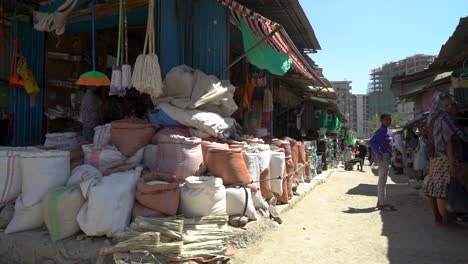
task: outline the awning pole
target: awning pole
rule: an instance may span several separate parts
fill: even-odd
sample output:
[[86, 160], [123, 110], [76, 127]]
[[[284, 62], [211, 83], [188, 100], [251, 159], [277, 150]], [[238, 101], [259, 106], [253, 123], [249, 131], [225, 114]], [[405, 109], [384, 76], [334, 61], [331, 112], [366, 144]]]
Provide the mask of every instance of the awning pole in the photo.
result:
[[271, 37], [279, 30], [280, 30], [281, 26], [277, 26], [269, 35], [265, 36], [260, 40], [252, 47], [245, 52], [235, 60], [228, 66], [223, 70], [223, 73], [227, 71], [253, 51], [255, 49], [261, 45], [264, 42]]

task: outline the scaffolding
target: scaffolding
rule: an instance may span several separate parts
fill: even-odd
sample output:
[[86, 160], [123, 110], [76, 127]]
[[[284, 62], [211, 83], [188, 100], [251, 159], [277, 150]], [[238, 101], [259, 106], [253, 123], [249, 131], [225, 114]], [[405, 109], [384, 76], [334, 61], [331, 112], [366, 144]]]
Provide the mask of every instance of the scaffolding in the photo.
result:
[[422, 71], [428, 67], [434, 60], [436, 56], [420, 54], [416, 54], [399, 61], [387, 63], [380, 67], [371, 70], [367, 93], [369, 96], [368, 100], [369, 114], [369, 118], [371, 118], [385, 112], [392, 113], [396, 111], [396, 101], [391, 89], [391, 84], [393, 76], [407, 75]]

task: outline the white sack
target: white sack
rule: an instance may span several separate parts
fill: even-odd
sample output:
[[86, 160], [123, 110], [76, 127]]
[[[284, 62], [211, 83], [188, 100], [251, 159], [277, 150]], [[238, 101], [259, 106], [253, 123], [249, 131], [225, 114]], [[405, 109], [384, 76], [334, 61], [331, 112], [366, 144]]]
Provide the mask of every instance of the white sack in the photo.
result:
[[41, 204], [40, 202], [31, 206], [27, 206], [24, 204], [21, 196], [19, 196], [15, 203], [15, 209], [13, 218], [8, 225], [5, 231], [6, 234], [14, 233], [28, 230], [38, 228], [42, 226], [44, 222]]
[[39, 151], [39, 149], [31, 147], [0, 147], [0, 203], [6, 203], [15, 200], [21, 192], [21, 183], [22, 177], [21, 170], [20, 157], [19, 157], [22, 152], [35, 151]]
[[259, 185], [258, 182], [260, 179], [260, 169], [259, 158], [259, 154], [255, 153], [249, 153], [244, 151], [243, 154], [245, 163], [247, 167], [250, 176], [252, 180], [255, 184]]
[[268, 169], [270, 165], [270, 161], [271, 155], [270, 146], [266, 144], [258, 144], [259, 155], [260, 165], [260, 171], [263, 172], [267, 169]]
[[66, 187], [70, 187], [79, 185], [83, 182], [87, 181], [91, 179], [98, 179], [102, 177], [102, 173], [96, 168], [90, 165], [82, 165], [78, 166], [72, 170], [71, 175], [66, 185]]
[[167, 114], [173, 119], [178, 122], [186, 126], [195, 128], [210, 135], [210, 136], [219, 138], [223, 137], [223, 132], [231, 127], [235, 124], [235, 120], [231, 118], [224, 118], [217, 114], [216, 113], [206, 112], [198, 110], [184, 110], [165, 103], [161, 103], [158, 108], [162, 110]]
[[68, 0], [60, 6], [55, 12], [50, 14], [41, 12], [33, 11], [33, 20], [34, 28], [38, 31], [54, 32], [58, 35], [62, 35], [65, 31], [66, 20], [79, 0]]
[[212, 215], [226, 215], [226, 191], [221, 178], [209, 176], [190, 176], [185, 179], [185, 184], [181, 189], [181, 198], [180, 202], [179, 213], [184, 215], [184, 217], [200, 217]]
[[44, 195], [52, 189], [65, 185], [70, 176], [70, 151], [53, 151], [25, 152], [21, 154], [22, 187], [22, 201], [25, 206], [31, 206], [39, 203]]
[[83, 145], [82, 147], [84, 154], [84, 163], [89, 164], [97, 168], [102, 172], [103, 172], [107, 169], [117, 165], [125, 163], [130, 164], [141, 164], [143, 160], [144, 148], [143, 148], [138, 151], [132, 156], [127, 159], [115, 146], [111, 145], [107, 145], [105, 146], [89, 144], [90, 145]]
[[111, 143], [111, 132], [112, 128], [110, 123], [108, 124], [107, 124], [95, 127], [94, 130], [95, 131], [93, 139], [93, 144], [108, 145], [112, 144]]
[[194, 70], [186, 65], [178, 65], [180, 66], [173, 67], [167, 74], [165, 79], [163, 83], [163, 91], [165, 96], [182, 97], [190, 97], [192, 92], [193, 84], [193, 78]]
[[49, 148], [60, 150], [74, 150], [79, 148], [80, 146], [78, 138], [78, 134], [74, 132], [68, 132], [64, 133], [50, 133], [46, 134], [46, 139], [44, 145], [44, 147]]
[[76, 219], [77, 216], [85, 200], [78, 185], [72, 188], [60, 187], [49, 192], [44, 198], [42, 202], [42, 206], [44, 221], [48, 229], [52, 241], [60, 240], [71, 236], [79, 232], [80, 228]]
[[207, 75], [201, 71], [192, 69], [185, 65], [181, 65], [174, 68], [169, 72], [164, 83], [164, 87], [165, 95], [170, 97], [161, 98], [155, 101], [155, 105], [166, 102], [174, 105], [179, 108], [192, 110], [197, 109], [205, 111], [218, 113], [222, 116], [227, 117], [231, 116], [238, 108], [233, 98], [236, 88], [227, 81], [221, 81], [215, 76], [211, 75]]
[[243, 214], [245, 206], [246, 194], [247, 190], [247, 206], [246, 210], [245, 215], [249, 220], [257, 220], [257, 214], [253, 203], [251, 189], [249, 188], [226, 188], [226, 211], [229, 216], [238, 216]]
[[151, 170], [156, 170], [157, 168], [158, 149], [158, 145], [156, 145], [150, 144], [145, 147], [143, 163], [145, 166]]
[[[270, 178], [271, 188], [272, 192], [277, 194], [278, 195], [282, 195], [283, 191], [283, 187], [282, 178], [284, 173], [285, 167], [285, 153], [283, 152], [271, 152], [270, 169]], [[280, 177], [279, 179], [277, 178]]]
[[131, 214], [135, 198], [135, 191], [136, 183], [141, 174], [142, 168], [140, 167], [135, 170], [113, 174], [102, 178], [98, 181], [90, 180], [81, 184], [82, 190], [88, 191], [82, 195], [88, 199], [79, 212], [77, 219], [81, 229], [89, 236], [101, 236], [106, 235], [110, 237], [117, 232], [123, 232], [130, 222]]
[[298, 173], [299, 182], [302, 183], [306, 182], [305, 181], [304, 179], [305, 173], [305, 165], [302, 163], [298, 163], [297, 167]]

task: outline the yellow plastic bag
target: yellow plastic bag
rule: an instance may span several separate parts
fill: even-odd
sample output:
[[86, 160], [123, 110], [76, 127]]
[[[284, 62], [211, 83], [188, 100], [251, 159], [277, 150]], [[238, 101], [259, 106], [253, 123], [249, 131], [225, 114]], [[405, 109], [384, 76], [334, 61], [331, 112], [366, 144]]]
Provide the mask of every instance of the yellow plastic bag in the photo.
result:
[[32, 97], [34, 97], [39, 93], [40, 89], [35, 78], [24, 57], [22, 57], [20, 61], [19, 69], [18, 73], [24, 82], [24, 87], [27, 93]]

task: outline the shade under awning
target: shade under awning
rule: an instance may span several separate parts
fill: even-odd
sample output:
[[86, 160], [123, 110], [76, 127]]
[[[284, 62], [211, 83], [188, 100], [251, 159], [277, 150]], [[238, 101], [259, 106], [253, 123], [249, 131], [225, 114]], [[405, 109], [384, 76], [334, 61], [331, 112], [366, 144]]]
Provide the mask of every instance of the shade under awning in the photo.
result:
[[[303, 57], [287, 33], [281, 25], [264, 17], [233, 0], [215, 0], [218, 2], [229, 8], [231, 13], [230, 22], [241, 29], [241, 19], [244, 18], [250, 30], [261, 39], [266, 38], [265, 43], [274, 50], [287, 54], [292, 59], [292, 67], [307, 78], [313, 80], [323, 83], [316, 72], [311, 67]], [[279, 30], [270, 37], [268, 37], [271, 33], [277, 29], [279, 26]]]

